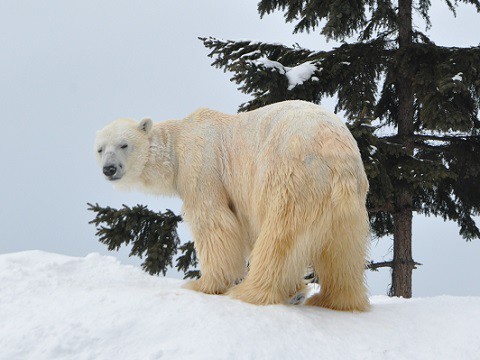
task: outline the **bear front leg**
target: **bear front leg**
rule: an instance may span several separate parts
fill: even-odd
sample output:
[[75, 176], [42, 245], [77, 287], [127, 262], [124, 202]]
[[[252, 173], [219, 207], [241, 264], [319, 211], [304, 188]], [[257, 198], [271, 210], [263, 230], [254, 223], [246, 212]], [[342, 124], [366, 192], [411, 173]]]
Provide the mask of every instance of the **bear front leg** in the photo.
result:
[[193, 290], [210, 294], [223, 294], [240, 279], [245, 276], [246, 268], [246, 255], [245, 244], [241, 236], [240, 224], [235, 216], [228, 207], [219, 206], [215, 204], [209, 204], [208, 209], [198, 210], [194, 210], [184, 209], [185, 214], [194, 238], [194, 242], [200, 266], [201, 277], [197, 280], [192, 281], [186, 284], [185, 287]]

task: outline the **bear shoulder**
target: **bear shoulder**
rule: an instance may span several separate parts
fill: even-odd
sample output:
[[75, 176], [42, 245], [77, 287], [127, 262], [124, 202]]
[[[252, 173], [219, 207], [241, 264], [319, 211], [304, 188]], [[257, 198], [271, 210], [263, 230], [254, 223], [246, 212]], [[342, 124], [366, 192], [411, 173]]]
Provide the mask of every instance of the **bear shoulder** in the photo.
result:
[[184, 119], [188, 122], [195, 123], [209, 123], [213, 122], [215, 123], [219, 122], [223, 122], [231, 118], [232, 115], [227, 114], [214, 110], [207, 108], [199, 108]]

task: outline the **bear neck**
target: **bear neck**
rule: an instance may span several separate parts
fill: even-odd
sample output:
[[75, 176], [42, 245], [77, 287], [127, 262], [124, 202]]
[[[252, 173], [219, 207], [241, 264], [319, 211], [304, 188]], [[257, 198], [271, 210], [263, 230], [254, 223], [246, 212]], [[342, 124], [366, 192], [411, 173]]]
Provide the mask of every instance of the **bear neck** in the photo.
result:
[[143, 191], [157, 195], [178, 196], [177, 184], [178, 162], [175, 150], [178, 128], [174, 121], [166, 121], [161, 123], [155, 124], [149, 137], [150, 144], [148, 158], [143, 171], [141, 181], [141, 186]]

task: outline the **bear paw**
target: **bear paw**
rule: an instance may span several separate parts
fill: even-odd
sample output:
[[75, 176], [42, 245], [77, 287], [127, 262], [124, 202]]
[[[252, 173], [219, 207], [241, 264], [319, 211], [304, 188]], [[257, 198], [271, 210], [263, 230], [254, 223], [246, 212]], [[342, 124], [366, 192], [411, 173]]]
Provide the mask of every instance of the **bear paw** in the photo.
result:
[[366, 296], [360, 297], [344, 298], [346, 297], [337, 297], [327, 296], [321, 292], [320, 294], [316, 294], [309, 298], [305, 301], [305, 305], [310, 306], [317, 306], [327, 308], [334, 310], [345, 311], [368, 311], [370, 307], [368, 299]]
[[208, 294], [222, 294], [226, 292], [228, 288], [228, 286], [222, 283], [216, 283], [205, 279], [202, 277], [199, 279], [190, 281], [183, 285], [183, 288], [196, 291], [201, 292]]
[[285, 298], [281, 296], [276, 292], [271, 292], [264, 289], [258, 289], [254, 287], [249, 286], [245, 283], [241, 283], [233, 288], [227, 292], [227, 295], [233, 298], [249, 303], [259, 305], [285, 304]]

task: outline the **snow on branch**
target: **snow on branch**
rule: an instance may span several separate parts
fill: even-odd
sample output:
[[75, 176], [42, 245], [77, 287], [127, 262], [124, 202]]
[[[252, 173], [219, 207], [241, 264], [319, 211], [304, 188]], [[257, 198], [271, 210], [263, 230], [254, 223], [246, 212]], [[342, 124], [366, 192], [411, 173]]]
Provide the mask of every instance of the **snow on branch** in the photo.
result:
[[252, 60], [249, 62], [259, 67], [266, 69], [271, 69], [277, 72], [286, 76], [288, 80], [288, 90], [292, 90], [294, 88], [298, 85], [301, 85], [305, 82], [311, 79], [314, 80], [313, 76], [317, 70], [319, 70], [317, 66], [318, 62], [307, 61], [298, 65], [294, 67], [288, 67], [281, 64], [280, 62], [271, 60], [266, 57], [262, 57], [256, 60]]
[[317, 70], [317, 65], [313, 62], [306, 62], [291, 68], [286, 71], [286, 75], [289, 83], [288, 90], [291, 90], [298, 85], [302, 84], [306, 81], [310, 80]]

